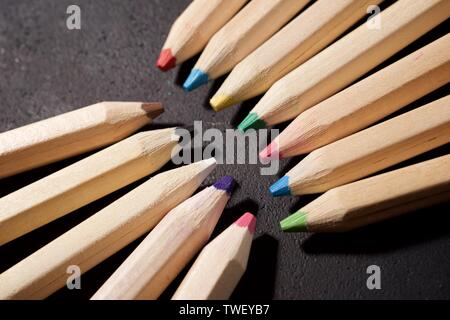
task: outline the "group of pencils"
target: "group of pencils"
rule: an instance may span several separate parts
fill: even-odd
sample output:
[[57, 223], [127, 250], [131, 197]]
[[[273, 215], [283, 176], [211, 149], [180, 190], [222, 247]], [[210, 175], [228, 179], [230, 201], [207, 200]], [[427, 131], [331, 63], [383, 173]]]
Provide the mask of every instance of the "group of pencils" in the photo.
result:
[[[377, 175], [381, 171], [450, 142], [450, 95], [387, 120], [388, 116], [448, 83], [450, 79], [450, 34], [444, 36], [357, 82], [359, 78], [450, 17], [450, 0], [399, 0], [378, 13], [380, 27], [370, 27], [365, 21], [348, 33], [380, 0], [229, 0], [194, 0], [173, 25], [157, 63], [160, 69], [167, 70], [203, 51], [183, 87], [189, 91], [231, 72], [211, 101], [211, 106], [217, 111], [264, 93], [263, 97], [238, 127], [241, 132], [294, 120], [260, 155], [262, 162], [310, 153], [269, 189], [273, 196], [324, 193], [315, 200], [281, 222], [283, 231], [333, 232], [349, 230], [450, 199], [450, 154]], [[66, 285], [68, 266], [76, 266], [85, 273], [135, 240], [147, 234], [138, 246], [98, 290], [91, 299], [157, 299], [195, 256], [199, 254], [172, 298], [177, 299], [228, 299], [246, 269], [257, 218], [247, 212], [209, 243], [209, 239], [232, 193], [234, 178], [226, 176], [194, 195], [197, 189], [217, 165], [215, 159], [211, 158], [156, 174], [142, 184], [0, 274], [0, 299], [44, 299]], [[101, 148], [105, 148], [0, 199], [0, 246], [5, 244], [160, 170], [180, 148], [176, 127], [135, 133], [164, 111], [160, 103], [102, 102], [0, 134], [0, 179]]]
[[264, 94], [253, 109], [238, 126], [239, 130], [257, 129], [293, 120], [285, 130], [259, 154], [264, 162], [310, 153], [269, 189], [273, 196], [325, 193], [280, 223], [283, 231], [340, 231], [347, 230], [450, 199], [450, 155], [374, 176], [380, 171], [450, 142], [450, 96], [446, 96], [408, 112], [376, 124], [409, 104], [447, 84], [450, 79], [450, 34], [445, 35], [412, 53], [357, 82], [358, 79], [443, 22], [450, 16], [450, 0], [398, 0], [367, 21], [365, 15], [374, 11], [383, 0], [250, 0], [194, 0], [173, 25], [156, 65], [165, 71], [201, 52], [200, 56], [183, 87], [189, 91], [230, 72], [210, 101], [212, 108], [218, 111], [259, 95]]
[[[141, 243], [94, 295], [91, 299], [156, 299], [207, 243], [231, 195], [234, 183], [233, 177], [225, 176], [213, 185], [192, 196], [195, 191], [216, 166], [216, 160], [212, 158], [157, 174], [141, 185], [74, 227], [7, 270], [0, 274], [0, 299], [43, 299], [66, 285], [68, 267], [75, 266], [84, 273], [150, 231]], [[102, 102], [0, 134], [0, 179], [108, 145], [112, 145], [16, 191], [0, 199], [0, 246], [7, 243], [159, 170], [179, 148], [176, 128], [140, 132], [126, 138], [164, 111], [160, 103]], [[246, 268], [257, 218], [250, 213], [246, 213], [204, 248], [175, 293], [172, 299], [228, 299]]]

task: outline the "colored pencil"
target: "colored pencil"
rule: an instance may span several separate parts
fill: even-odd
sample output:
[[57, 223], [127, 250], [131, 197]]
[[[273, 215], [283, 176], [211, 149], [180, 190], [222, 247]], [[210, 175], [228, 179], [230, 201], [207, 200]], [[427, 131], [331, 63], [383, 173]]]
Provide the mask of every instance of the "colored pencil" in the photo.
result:
[[162, 71], [166, 71], [187, 60], [200, 52], [205, 46], [211, 37], [241, 9], [248, 0], [193, 0], [181, 15], [175, 21], [171, 28], [168, 36], [156, 64]]
[[64, 286], [69, 276], [66, 272], [67, 268], [72, 265], [78, 266], [83, 274], [136, 239], [144, 234], [158, 223], [166, 213], [190, 196], [215, 167], [217, 162], [213, 159], [209, 159], [159, 174], [51, 242], [6, 271], [0, 274], [0, 299], [43, 299]]
[[450, 154], [438, 158], [372, 177], [332, 189], [281, 222], [281, 226], [284, 231], [293, 232], [309, 231], [314, 232], [336, 232], [345, 231], [370, 224], [442, 202], [450, 200]]
[[357, 180], [437, 147], [450, 142], [450, 95], [419, 108], [359, 132], [313, 151], [270, 188], [272, 195], [277, 196], [293, 194], [297, 195], [324, 192], [332, 188]]
[[226, 176], [211, 186], [185, 201], [169, 212], [95, 294], [91, 299], [95, 300], [140, 299], [156, 299], [194, 256], [208, 240], [229, 199], [234, 184], [232, 177]]
[[291, 157], [297, 155], [307, 153], [365, 128], [388, 115], [444, 85], [450, 81], [450, 34], [441, 38], [374, 74], [366, 78], [300, 114], [267, 148], [260, 153], [261, 159]]
[[234, 290], [246, 269], [256, 224], [256, 218], [250, 213], [246, 213], [217, 237], [213, 240], [204, 248], [173, 296], [172, 300], [225, 300], [229, 298]]
[[214, 110], [218, 111], [263, 93], [269, 89], [276, 81], [313, 56], [331, 43], [339, 36], [366, 14], [368, 6], [379, 4], [383, 0], [337, 0], [333, 1], [325, 0], [319, 0], [302, 13], [238, 64], [232, 71], [215, 95], [211, 98], [210, 103]]
[[112, 146], [18, 190], [0, 199], [0, 246], [54, 220], [61, 217], [156, 171], [170, 160], [172, 152], [178, 143], [179, 137], [175, 133], [175, 128], [157, 130], [138, 133]]
[[190, 91], [195, 89], [206, 83], [210, 80], [215, 79], [228, 72], [238, 63], [255, 49], [268, 39], [286, 23], [307, 4], [310, 0], [251, 0], [249, 4], [245, 7], [211, 38], [183, 86], [185, 90]]
[[48, 164], [108, 145], [121, 140], [147, 124], [164, 111], [161, 103], [121, 102], [102, 102], [54, 117], [5, 132], [0, 134], [0, 179]]
[[296, 117], [300, 113], [336, 93], [379, 64], [445, 20], [450, 16], [450, 1], [444, 0], [425, 0], [421, 1], [401, 0], [396, 2], [380, 13], [380, 28], [374, 28], [365, 23], [300, 66], [275, 83], [238, 127], [242, 132], [250, 128], [255, 129], [280, 123]]

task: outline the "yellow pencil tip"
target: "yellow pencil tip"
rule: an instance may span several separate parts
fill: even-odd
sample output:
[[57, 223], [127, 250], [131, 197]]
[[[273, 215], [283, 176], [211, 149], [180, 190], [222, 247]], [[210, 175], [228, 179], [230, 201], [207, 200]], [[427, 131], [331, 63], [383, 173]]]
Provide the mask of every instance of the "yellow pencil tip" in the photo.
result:
[[221, 94], [215, 94], [210, 100], [210, 104], [213, 109], [217, 112], [222, 110], [233, 105], [235, 103], [232, 97], [227, 95]]

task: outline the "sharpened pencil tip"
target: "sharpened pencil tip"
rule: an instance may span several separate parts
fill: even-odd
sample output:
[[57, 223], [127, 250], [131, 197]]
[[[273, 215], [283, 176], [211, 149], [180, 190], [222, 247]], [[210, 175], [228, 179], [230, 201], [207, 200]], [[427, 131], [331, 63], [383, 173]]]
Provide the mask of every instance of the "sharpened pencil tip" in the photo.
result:
[[210, 165], [217, 164], [217, 162], [215, 158], [213, 157], [211, 158], [209, 158], [202, 161], [204, 163], [208, 165], [208, 166]]
[[144, 110], [149, 118], [153, 119], [157, 117], [163, 113], [164, 111], [164, 109], [161, 103], [157, 102], [153, 102], [155, 103], [142, 103], [141, 106], [142, 110]]
[[277, 160], [281, 159], [281, 156], [278, 149], [278, 145], [276, 141], [273, 141], [272, 143], [268, 145], [265, 149], [260, 152], [259, 156], [262, 162], [266, 162], [270, 160]]
[[189, 92], [207, 83], [209, 80], [208, 74], [198, 69], [193, 69], [187, 79], [184, 83], [183, 86], [184, 90]]
[[304, 232], [308, 231], [307, 228], [307, 214], [303, 212], [299, 211], [298, 211], [281, 221], [280, 224], [282, 231], [287, 232]]
[[256, 220], [257, 220], [255, 216], [249, 212], [247, 212], [238, 219], [235, 223], [237, 225], [241, 227], [248, 228], [249, 232], [252, 234], [256, 233], [255, 232], [256, 226]]
[[288, 176], [284, 176], [276, 182], [271, 186], [270, 186], [269, 190], [272, 196], [276, 197], [283, 196], [291, 195], [291, 191], [289, 185], [289, 178]]
[[170, 48], [162, 50], [158, 59], [156, 65], [159, 69], [163, 71], [167, 71], [175, 67], [176, 65], [176, 59], [172, 54], [172, 52]]
[[218, 112], [233, 105], [235, 103], [234, 99], [230, 96], [216, 93], [210, 100], [210, 104], [214, 111]]
[[239, 124], [238, 129], [239, 131], [244, 132], [248, 130], [249, 129], [261, 129], [266, 127], [267, 126], [264, 120], [260, 119], [258, 115], [256, 113], [252, 112], [247, 115], [247, 117]]
[[231, 194], [232, 191], [234, 186], [234, 181], [233, 177], [229, 176], [224, 176], [213, 185], [216, 189], [223, 190], [227, 192], [229, 194]]

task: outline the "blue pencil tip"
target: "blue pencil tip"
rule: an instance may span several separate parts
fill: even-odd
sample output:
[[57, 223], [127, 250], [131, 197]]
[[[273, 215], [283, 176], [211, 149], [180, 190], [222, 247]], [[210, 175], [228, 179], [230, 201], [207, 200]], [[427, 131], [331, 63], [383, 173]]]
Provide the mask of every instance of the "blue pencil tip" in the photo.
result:
[[199, 87], [207, 83], [209, 79], [207, 74], [204, 72], [198, 69], [193, 69], [185, 82], [184, 81], [183, 88], [188, 92], [198, 88]]
[[223, 190], [227, 192], [229, 194], [231, 194], [232, 191], [234, 186], [234, 181], [233, 177], [229, 176], [224, 176], [213, 185], [216, 189]]
[[270, 193], [275, 197], [291, 195], [291, 191], [289, 185], [289, 178], [288, 176], [284, 176], [272, 185], [269, 189]]

